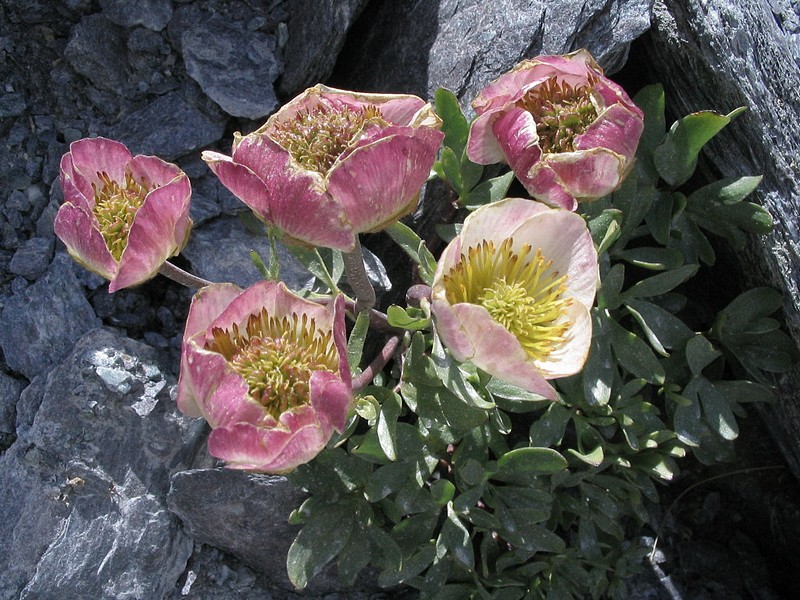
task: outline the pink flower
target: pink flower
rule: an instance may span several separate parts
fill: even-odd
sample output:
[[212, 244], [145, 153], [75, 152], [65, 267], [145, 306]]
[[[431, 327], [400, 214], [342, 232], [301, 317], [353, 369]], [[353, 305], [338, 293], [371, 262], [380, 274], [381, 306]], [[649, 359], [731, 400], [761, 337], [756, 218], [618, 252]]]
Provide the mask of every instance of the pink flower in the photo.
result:
[[264, 281], [243, 291], [232, 284], [213, 284], [200, 290], [192, 301], [184, 333], [177, 403], [180, 410], [188, 416], [203, 416], [212, 428], [209, 440], [210, 454], [226, 461], [231, 468], [274, 473], [287, 472], [310, 460], [324, 448], [334, 432], [344, 430], [352, 398], [351, 379], [347, 358], [343, 297], [339, 296], [326, 307], [303, 299], [290, 292], [282, 283]]
[[438, 128], [441, 122], [427, 103], [415, 96], [348, 92], [317, 85], [289, 102], [256, 131], [244, 137], [236, 133], [231, 157], [215, 152], [204, 152], [203, 157], [222, 183], [264, 220], [277, 226], [290, 240], [303, 245], [322, 246], [345, 251], [353, 251], [357, 233], [378, 231], [412, 211], [418, 203], [420, 188], [428, 177], [443, 137]]
[[54, 230], [74, 259], [88, 269], [110, 280], [109, 292], [139, 284], [153, 277], [167, 258], [179, 254], [186, 243], [191, 226], [189, 215], [191, 187], [188, 177], [176, 166], [153, 156], [133, 155], [124, 145], [115, 141], [99, 137], [79, 140], [70, 144], [70, 151], [62, 157], [60, 179], [65, 200], [55, 217]]
[[468, 216], [460, 233], [445, 249], [438, 263], [432, 288], [432, 311], [439, 336], [456, 360], [470, 362], [495, 377], [550, 399], [557, 397], [547, 380], [577, 373], [585, 363], [591, 339], [591, 311], [598, 281], [597, 255], [589, 232], [582, 217], [573, 212], [552, 208], [527, 199], [512, 198], [484, 206]]
[[588, 51], [582, 49], [563, 56], [542, 56], [522, 62], [488, 86], [473, 100], [472, 106], [478, 115], [470, 129], [467, 152], [470, 159], [480, 165], [506, 161], [532, 196], [551, 205], [575, 210], [578, 201], [588, 201], [607, 195], [619, 186], [633, 166], [633, 159], [643, 128], [643, 113], [631, 100], [621, 87], [608, 79]]

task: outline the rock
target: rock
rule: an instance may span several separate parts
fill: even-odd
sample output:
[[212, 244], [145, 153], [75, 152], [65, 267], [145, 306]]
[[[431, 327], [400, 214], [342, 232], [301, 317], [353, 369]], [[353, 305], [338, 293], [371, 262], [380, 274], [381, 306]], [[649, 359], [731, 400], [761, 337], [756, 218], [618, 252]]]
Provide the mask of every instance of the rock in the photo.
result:
[[[647, 64], [653, 79], [666, 82], [667, 106], [680, 115], [707, 108], [726, 113], [740, 106], [748, 106], [749, 110], [739, 117], [706, 147], [706, 156], [713, 169], [725, 176], [760, 175], [765, 176], [754, 196], [773, 216], [775, 224], [773, 234], [751, 242], [748, 252], [741, 256], [747, 274], [741, 283], [775, 286], [787, 295], [784, 307], [788, 328], [795, 341], [800, 344], [800, 238], [796, 216], [800, 210], [800, 120], [800, 97], [797, 92], [800, 87], [800, 10], [795, 2], [781, 1], [766, 3], [753, 0], [739, 0], [711, 5], [694, 0], [687, 2], [661, 0], [654, 5], [653, 30], [643, 38]], [[800, 476], [800, 407], [795, 400], [800, 383], [800, 368], [796, 368], [781, 383], [781, 400], [773, 407], [758, 407], [770, 424], [770, 431], [782, 448], [796, 476]]]
[[197, 541], [214, 546], [233, 554], [274, 581], [280, 583], [288, 589], [292, 588], [286, 573], [285, 560], [276, 558], [285, 556], [298, 528], [288, 524], [289, 512], [303, 501], [303, 494], [289, 484], [286, 478], [278, 476], [254, 475], [222, 468], [185, 471], [173, 476], [167, 500], [170, 510], [179, 516], [187, 533]]
[[126, 27], [132, 27], [140, 25], [154, 31], [161, 31], [166, 27], [172, 15], [172, 0], [100, 0], [100, 5], [106, 18], [113, 23]]
[[16, 437], [16, 429], [15, 425], [16, 413], [16, 405], [20, 397], [21, 392], [24, 386], [22, 382], [4, 373], [0, 372], [0, 452], [4, 451], [9, 447]]
[[272, 36], [259, 32], [246, 31], [244, 25], [231, 22], [221, 16], [213, 16], [204, 22], [198, 23], [182, 33], [181, 40], [182, 51], [187, 72], [200, 86], [206, 95], [232, 116], [256, 119], [266, 116], [275, 110], [279, 104], [272, 85], [282, 71], [280, 61], [275, 57], [276, 41]]
[[[250, 259], [250, 250], [256, 250], [266, 265], [269, 261], [270, 250], [268, 237], [250, 232], [236, 216], [223, 216], [207, 222], [193, 232], [188, 244], [182, 254], [192, 263], [192, 272], [205, 279], [215, 282], [232, 282], [244, 288], [264, 278]], [[290, 289], [299, 290], [310, 283], [312, 277], [299, 262], [283, 247], [279, 245], [280, 279], [285, 282]]]
[[374, 91], [413, 93], [430, 99], [438, 87], [448, 88], [467, 103], [489, 82], [524, 58], [544, 53], [560, 53], [586, 46], [608, 71], [612, 72], [624, 63], [630, 43], [649, 28], [649, 12], [653, 0], [615, 1], [589, 4], [582, 0], [566, 0], [557, 6], [545, 3], [533, 6], [525, 0], [500, 0], [488, 3], [477, 0], [443, 0], [437, 3], [371, 3], [353, 28], [331, 82], [347, 89], [367, 89]]
[[204, 423], [179, 416], [173, 399], [175, 382], [152, 349], [106, 330], [96, 329], [83, 336], [65, 361], [26, 390], [24, 403], [36, 410], [30, 427], [19, 427], [17, 440], [0, 459], [0, 534], [5, 542], [0, 548], [0, 599], [19, 598], [119, 598], [148, 600], [165, 596], [183, 570], [193, 547], [191, 541], [182, 533], [174, 516], [166, 509], [165, 498], [170, 474], [187, 469], [200, 441]]
[[367, 0], [295, 0], [291, 5], [287, 31], [287, 38], [284, 54], [285, 69], [279, 81], [278, 92], [285, 98], [291, 98], [307, 88], [326, 80], [331, 74], [350, 27], [368, 4]]
[[73, 261], [65, 254], [59, 253], [51, 264], [45, 275], [21, 293], [13, 295], [4, 305], [0, 319], [6, 325], [0, 329], [0, 343], [8, 366], [30, 379], [60, 363], [69, 352], [79, 337], [100, 324], [73, 272]]
[[102, 15], [94, 14], [85, 17], [72, 28], [68, 42], [64, 50], [64, 56], [73, 68], [99, 89], [119, 93], [126, 84], [129, 70], [127, 60], [127, 52], [124, 32]]
[[166, 160], [172, 160], [209, 145], [220, 138], [224, 130], [224, 123], [220, 116], [204, 112], [188, 101], [183, 93], [176, 91], [157, 98], [141, 109], [132, 113], [107, 131], [107, 136], [125, 143], [134, 154], [154, 154]]
[[54, 240], [50, 238], [34, 237], [20, 245], [18, 249], [15, 253], [9, 265], [9, 272], [22, 276], [29, 280], [34, 281], [45, 272], [49, 264], [53, 257], [54, 247]]

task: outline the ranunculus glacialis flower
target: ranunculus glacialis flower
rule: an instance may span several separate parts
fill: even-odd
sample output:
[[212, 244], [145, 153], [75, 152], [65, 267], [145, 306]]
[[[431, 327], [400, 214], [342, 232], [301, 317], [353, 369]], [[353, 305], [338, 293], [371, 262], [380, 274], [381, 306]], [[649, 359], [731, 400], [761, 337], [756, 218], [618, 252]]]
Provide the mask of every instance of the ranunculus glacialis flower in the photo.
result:
[[60, 178], [64, 200], [55, 218], [54, 230], [74, 259], [88, 269], [110, 280], [109, 292], [139, 284], [153, 277], [167, 258], [179, 254], [186, 243], [191, 226], [189, 215], [191, 187], [188, 177], [177, 166], [153, 156], [133, 155], [122, 143], [99, 137], [74, 141], [60, 162]]
[[615, 190], [629, 173], [643, 128], [643, 114], [620, 86], [608, 79], [588, 51], [582, 49], [567, 55], [543, 56], [523, 61], [482, 90], [472, 103], [477, 116], [470, 128], [467, 150], [470, 159], [478, 164], [508, 163], [522, 184], [533, 197], [554, 206], [575, 210], [577, 202], [597, 199]]
[[193, 299], [187, 319], [183, 342], [177, 403], [180, 410], [188, 416], [205, 418], [212, 429], [208, 442], [210, 454], [227, 462], [227, 467], [262, 472], [283, 473], [311, 460], [324, 448], [334, 432], [344, 430], [352, 398], [351, 379], [347, 358], [343, 295], [338, 296], [326, 306], [307, 301], [292, 293], [281, 283], [265, 281], [243, 290], [231, 284], [213, 284], [200, 290]]
[[231, 156], [209, 151], [203, 153], [203, 158], [225, 186], [254, 211], [257, 216], [281, 230], [289, 242], [353, 251], [358, 233], [379, 231], [416, 208], [421, 187], [428, 177], [442, 140], [441, 122], [428, 103], [415, 96], [349, 92], [318, 85], [307, 90], [284, 106], [256, 131], [246, 136], [235, 134]]
[[547, 380], [574, 374], [582, 368], [587, 357], [591, 339], [591, 311], [599, 279], [596, 249], [583, 218], [575, 213], [526, 199], [512, 198], [484, 206], [468, 216], [459, 235], [447, 246], [439, 260], [432, 288], [432, 311], [439, 336], [456, 360], [470, 362], [491, 375], [549, 399], [556, 399], [556, 392]]

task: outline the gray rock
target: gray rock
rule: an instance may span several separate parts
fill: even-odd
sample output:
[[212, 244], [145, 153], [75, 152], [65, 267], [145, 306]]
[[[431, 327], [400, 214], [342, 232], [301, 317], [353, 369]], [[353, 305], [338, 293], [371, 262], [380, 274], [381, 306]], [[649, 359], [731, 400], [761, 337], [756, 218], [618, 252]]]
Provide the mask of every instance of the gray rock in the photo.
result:
[[20, 397], [21, 392], [24, 386], [20, 380], [11, 377], [4, 373], [0, 372], [0, 452], [8, 448], [16, 437], [15, 433], [16, 405]]
[[216, 103], [227, 113], [233, 116], [257, 119], [270, 114], [279, 105], [272, 85], [282, 71], [280, 61], [275, 57], [276, 40], [272, 36], [259, 32], [247, 31], [244, 25], [231, 22], [222, 17], [214, 16], [183, 32], [181, 39], [182, 52], [187, 72], [200, 86], [205, 94]]
[[126, 84], [129, 70], [124, 32], [99, 13], [85, 17], [72, 28], [64, 53], [65, 58], [76, 71], [88, 79], [97, 88], [111, 92], [120, 93], [122, 88]]
[[328, 79], [333, 69], [350, 27], [367, 5], [367, 0], [296, 0], [291, 4], [287, 30], [288, 36], [284, 51], [285, 69], [279, 81], [279, 93], [286, 98], [293, 97], [306, 88]]
[[20, 245], [13, 257], [9, 265], [9, 271], [32, 281], [36, 279], [44, 273], [53, 257], [54, 247], [54, 240], [50, 238], [34, 237]]
[[0, 344], [9, 367], [30, 379], [58, 364], [68, 354], [79, 337], [100, 324], [73, 273], [73, 262], [67, 255], [59, 253], [51, 264], [45, 275], [21, 293], [13, 295], [4, 305], [0, 318], [4, 325], [0, 330]]
[[555, 5], [549, 2], [533, 5], [525, 0], [499, 0], [487, 3], [480, 0], [443, 0], [437, 3], [371, 3], [351, 33], [345, 53], [332, 82], [347, 87], [377, 91], [414, 93], [430, 99], [438, 87], [446, 87], [468, 102], [488, 83], [523, 59], [544, 53], [560, 53], [586, 46], [611, 73], [624, 63], [630, 43], [649, 28], [649, 13], [653, 0], [617, 0], [588, 3], [583, 0], [566, 0]]
[[183, 93], [176, 91], [157, 98], [143, 108], [127, 116], [119, 123], [109, 129], [107, 135], [124, 143], [136, 154], [154, 154], [166, 160], [172, 160], [209, 145], [221, 137], [225, 126], [223, 121], [219, 115], [211, 115], [199, 109], [188, 101]]
[[[201, 440], [203, 422], [178, 415], [173, 398], [175, 382], [153, 349], [105, 330], [95, 329], [83, 337], [66, 360], [27, 389], [23, 403], [37, 408], [30, 428], [19, 428], [17, 440], [0, 459], [0, 549], [0, 598], [41, 599], [50, 598], [143, 599], [161, 598], [174, 587], [193, 548], [164, 502], [170, 475], [188, 467]], [[109, 372], [121, 375], [109, 379]]]
[[292, 487], [284, 477], [247, 474], [243, 472], [221, 468], [184, 471], [173, 476], [167, 501], [170, 510], [179, 516], [187, 533], [197, 541], [214, 546], [233, 554], [272, 580], [290, 590], [292, 586], [286, 574], [285, 556], [291, 543], [299, 528], [289, 525], [288, 518], [290, 511], [300, 506], [304, 498], [302, 492]]
[[100, 5], [106, 18], [116, 24], [126, 27], [132, 27], [140, 25], [154, 31], [160, 31], [166, 27], [172, 15], [172, 0], [100, 0]]
[[[655, 80], [667, 83], [667, 104], [678, 116], [704, 108], [726, 113], [740, 106], [750, 107], [706, 147], [706, 155], [713, 168], [724, 176], [759, 175], [765, 176], [754, 196], [773, 216], [775, 224], [772, 234], [753, 242], [742, 256], [747, 284], [772, 285], [786, 294], [784, 307], [788, 329], [800, 346], [800, 233], [797, 216], [800, 211], [800, 98], [800, 6], [785, 0], [768, 3], [754, 0], [733, 0], [723, 3], [661, 1], [657, 2], [653, 13], [654, 29], [643, 39], [648, 65]], [[800, 425], [800, 408], [796, 401], [800, 377], [800, 369], [796, 368], [781, 382], [782, 398], [774, 407], [758, 407], [768, 419], [771, 432], [781, 446], [796, 476], [800, 476]]]
[[[250, 250], [258, 252], [264, 262], [268, 264], [270, 253], [269, 240], [264, 236], [248, 231], [238, 217], [224, 215], [203, 224], [193, 231], [189, 242], [182, 254], [192, 265], [192, 272], [201, 277], [214, 282], [232, 282], [244, 288], [264, 279], [250, 258]], [[290, 289], [298, 290], [308, 285], [312, 278], [302, 265], [283, 247], [279, 245], [278, 250], [281, 269], [280, 277]]]

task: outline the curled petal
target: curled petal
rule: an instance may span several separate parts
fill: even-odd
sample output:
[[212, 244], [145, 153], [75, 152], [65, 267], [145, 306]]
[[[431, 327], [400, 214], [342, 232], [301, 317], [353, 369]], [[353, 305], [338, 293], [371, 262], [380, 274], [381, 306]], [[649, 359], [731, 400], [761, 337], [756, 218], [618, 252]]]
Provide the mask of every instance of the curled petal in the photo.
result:
[[65, 203], [59, 208], [54, 223], [54, 232], [64, 243], [70, 255], [79, 263], [89, 270], [98, 274], [107, 279], [115, 278], [117, 271], [117, 264], [107, 247], [105, 240], [95, 226], [94, 219], [90, 213], [83, 207], [78, 207], [70, 203]]

